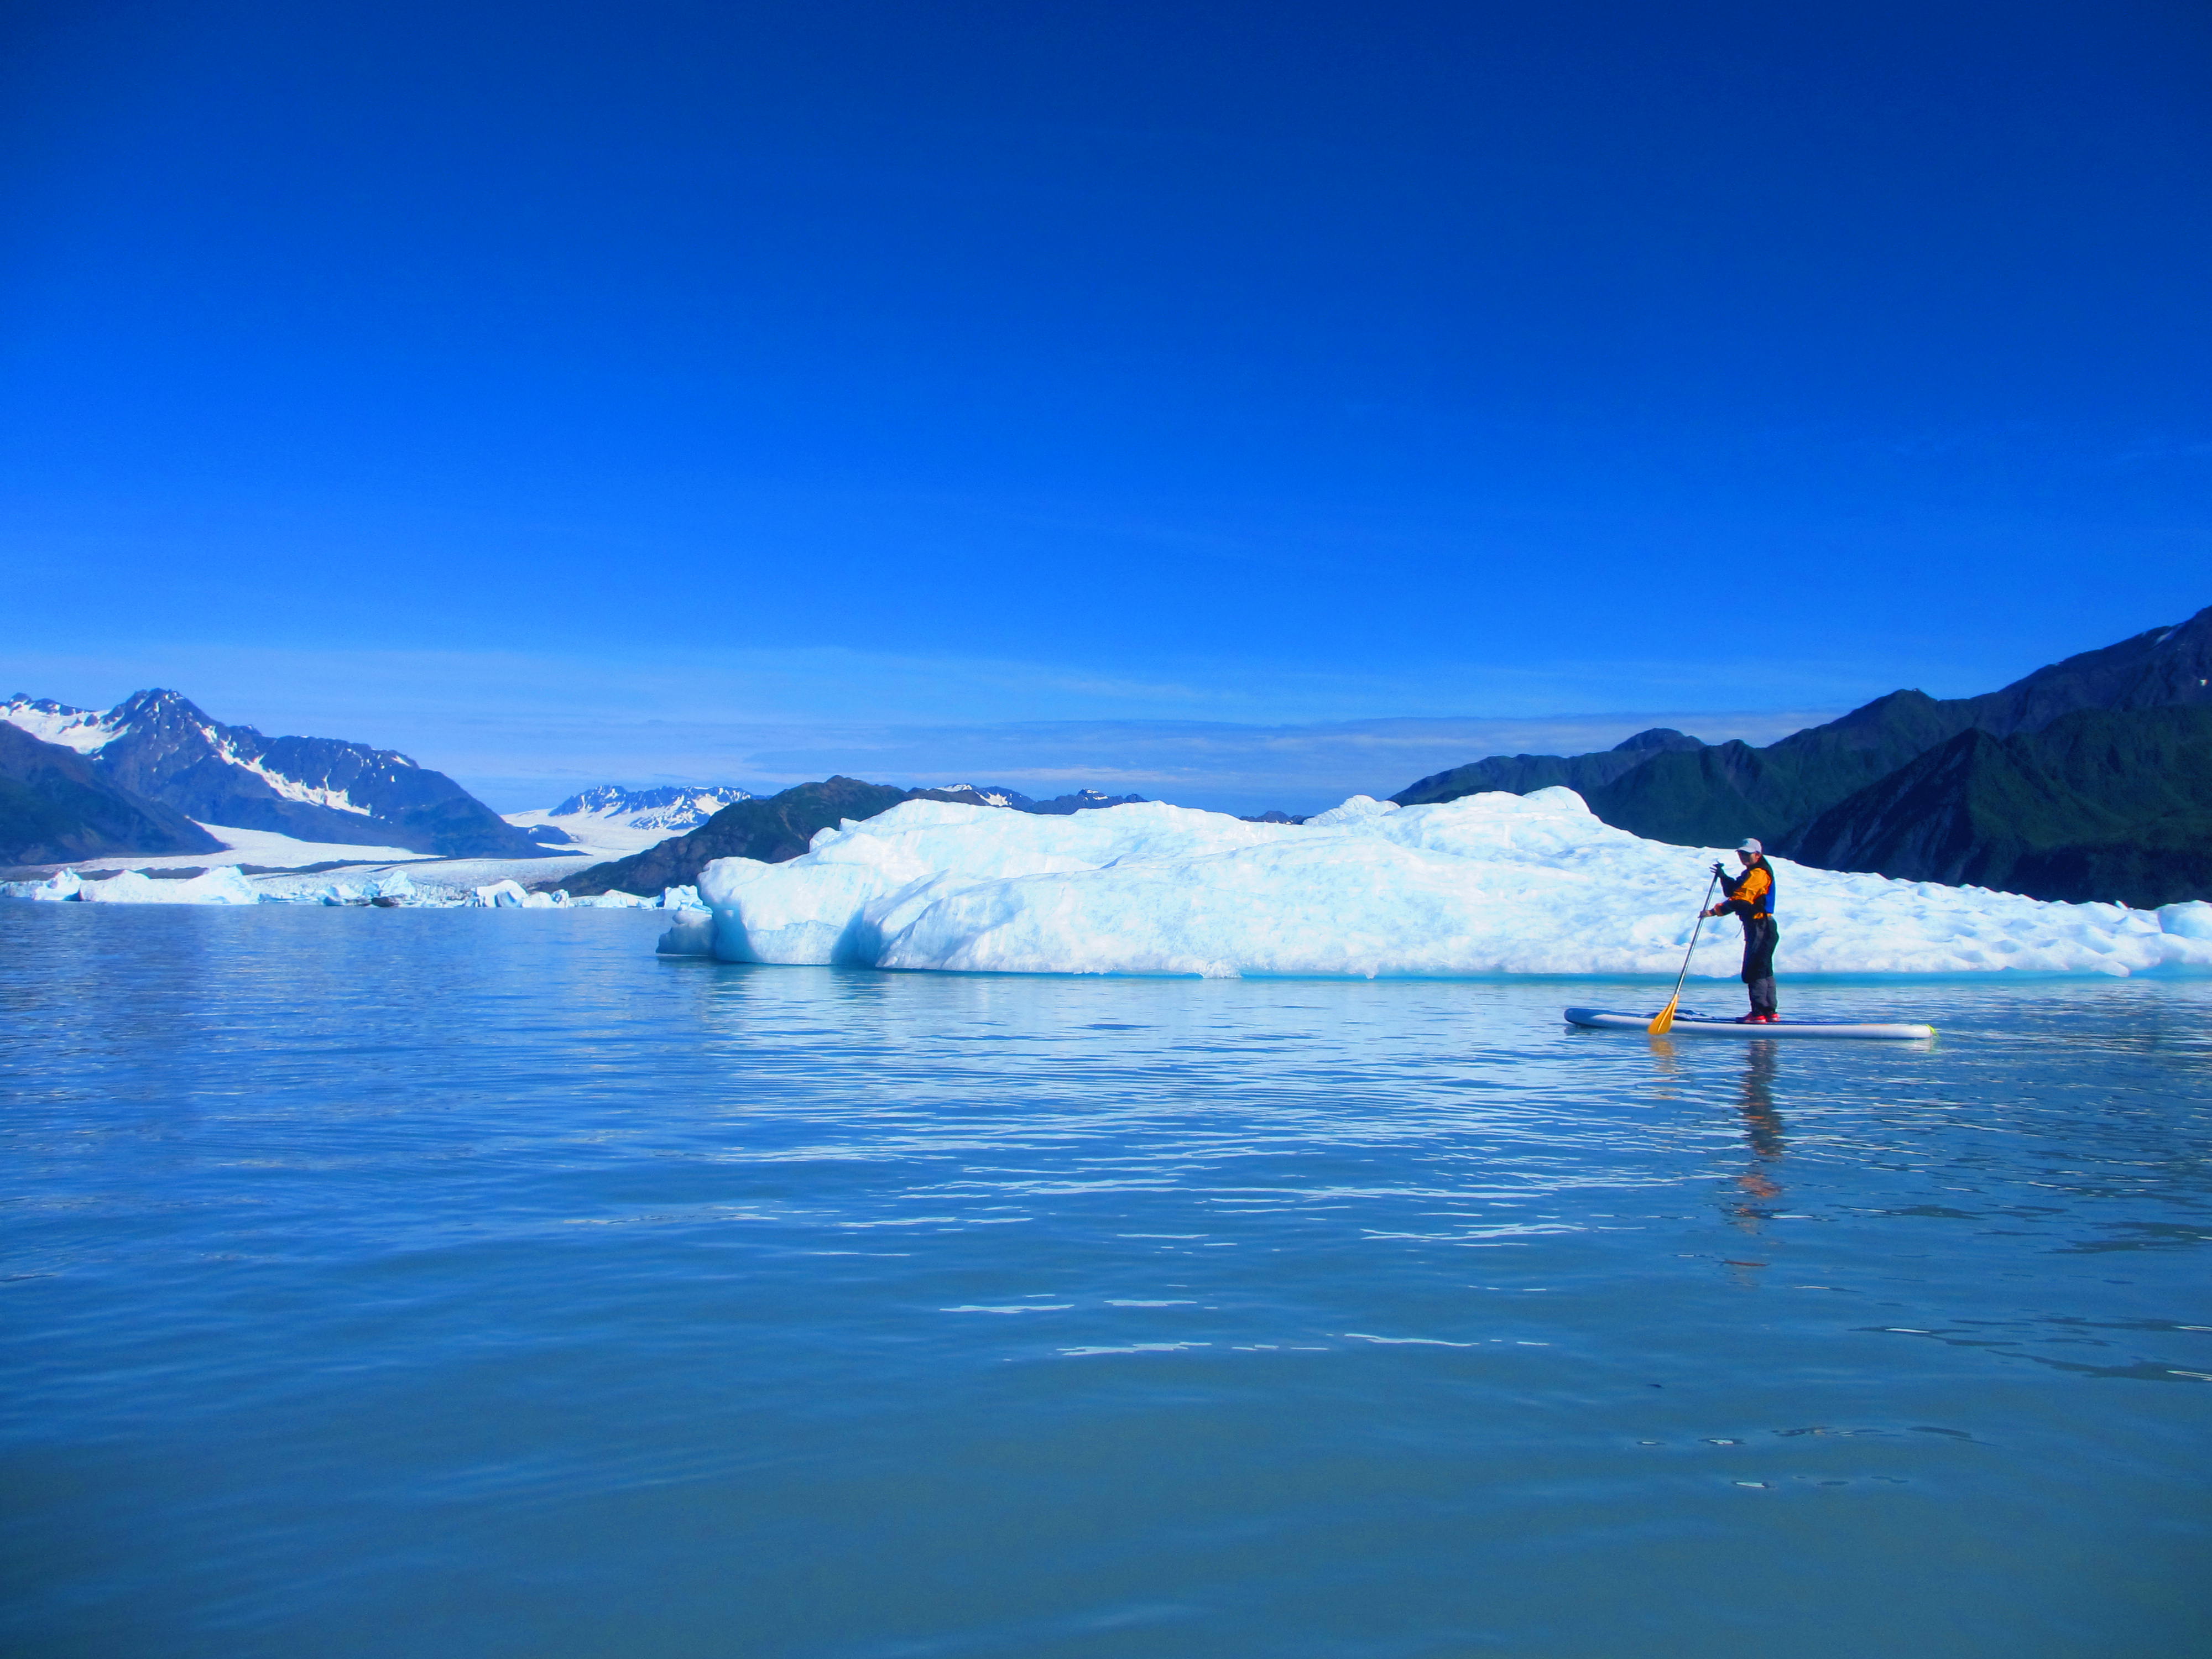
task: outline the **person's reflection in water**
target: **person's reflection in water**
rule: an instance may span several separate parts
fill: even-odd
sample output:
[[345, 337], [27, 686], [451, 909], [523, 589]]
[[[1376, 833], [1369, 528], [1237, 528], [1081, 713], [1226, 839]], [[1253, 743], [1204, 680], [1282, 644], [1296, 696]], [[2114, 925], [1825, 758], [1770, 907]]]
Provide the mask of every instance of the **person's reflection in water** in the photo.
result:
[[1741, 1081], [1740, 1109], [1753, 1161], [1735, 1182], [1745, 1196], [1733, 1205], [1732, 1219], [1746, 1231], [1757, 1231], [1761, 1223], [1772, 1217], [1784, 1190], [1773, 1177], [1772, 1170], [1785, 1153], [1784, 1126], [1773, 1103], [1773, 1087], [1778, 1066], [1775, 1042], [1753, 1040], [1746, 1044], [1745, 1068]]

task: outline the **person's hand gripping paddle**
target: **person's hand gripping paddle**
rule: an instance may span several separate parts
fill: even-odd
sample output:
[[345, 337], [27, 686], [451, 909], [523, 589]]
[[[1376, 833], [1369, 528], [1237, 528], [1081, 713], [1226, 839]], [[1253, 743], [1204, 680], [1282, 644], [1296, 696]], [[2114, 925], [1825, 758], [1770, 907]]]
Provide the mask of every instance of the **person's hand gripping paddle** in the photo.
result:
[[1670, 1030], [1674, 1019], [1680, 993], [1704, 920], [1709, 908], [1712, 891], [1721, 877], [1721, 867], [1717, 862], [1713, 866], [1713, 873], [1700, 904], [1690, 945], [1673, 992], [1665, 1006], [1651, 1020], [1647, 1029], [1650, 1035], [1663, 1035]]

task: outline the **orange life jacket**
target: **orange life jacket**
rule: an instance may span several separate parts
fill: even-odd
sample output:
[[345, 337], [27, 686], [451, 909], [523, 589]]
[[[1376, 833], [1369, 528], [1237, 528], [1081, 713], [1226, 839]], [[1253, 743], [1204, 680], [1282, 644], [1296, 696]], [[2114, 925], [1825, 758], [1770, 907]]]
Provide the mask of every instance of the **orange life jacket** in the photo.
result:
[[1771, 918], [1776, 890], [1772, 869], [1762, 854], [1738, 878], [1723, 878], [1728, 897], [1726, 908], [1741, 917], [1747, 927], [1755, 921]]

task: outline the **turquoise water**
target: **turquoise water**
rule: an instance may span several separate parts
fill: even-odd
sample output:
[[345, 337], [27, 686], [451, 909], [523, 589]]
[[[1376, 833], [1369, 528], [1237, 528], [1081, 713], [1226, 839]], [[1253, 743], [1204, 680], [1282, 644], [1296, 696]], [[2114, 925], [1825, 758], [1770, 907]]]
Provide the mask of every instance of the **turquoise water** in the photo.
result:
[[2209, 1650], [2206, 1449], [2212, 1399], [2212, 983], [1789, 987], [1792, 1013], [1937, 1016], [1936, 1048], [1623, 1039], [1560, 1029], [1564, 1003], [1648, 1004], [1651, 990], [1597, 984], [1162, 981], [910, 975], [656, 960], [650, 914], [145, 909], [0, 903], [8, 1385], [0, 1401], [1, 1643], [10, 1655], [1080, 1656], [2172, 1655]]

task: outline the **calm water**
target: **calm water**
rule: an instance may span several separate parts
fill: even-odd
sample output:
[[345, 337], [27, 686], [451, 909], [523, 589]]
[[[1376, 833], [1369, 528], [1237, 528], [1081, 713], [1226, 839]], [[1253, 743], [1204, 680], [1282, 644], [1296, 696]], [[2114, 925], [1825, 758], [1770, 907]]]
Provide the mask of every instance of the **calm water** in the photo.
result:
[[1650, 990], [1567, 983], [1066, 981], [729, 967], [653, 957], [657, 917], [620, 913], [143, 910], [0, 903], [7, 1389], [0, 1398], [1, 1645], [12, 1655], [802, 1656], [2179, 1655], [2212, 1649], [2205, 1453], [2212, 1398], [2212, 983], [1784, 988], [1796, 1012], [1936, 1014], [1937, 1048], [1694, 1042], [1563, 1032], [1565, 1002], [1649, 1003]]

